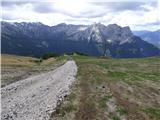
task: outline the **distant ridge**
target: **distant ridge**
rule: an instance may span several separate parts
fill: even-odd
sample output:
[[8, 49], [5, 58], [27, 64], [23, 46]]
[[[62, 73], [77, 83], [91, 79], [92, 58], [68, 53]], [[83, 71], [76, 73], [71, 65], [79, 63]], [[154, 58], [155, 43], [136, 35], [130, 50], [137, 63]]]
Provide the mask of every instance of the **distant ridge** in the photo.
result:
[[134, 31], [133, 33], [138, 36], [142, 38], [144, 40], [154, 45], [160, 49], [160, 28], [159, 30], [153, 31]]

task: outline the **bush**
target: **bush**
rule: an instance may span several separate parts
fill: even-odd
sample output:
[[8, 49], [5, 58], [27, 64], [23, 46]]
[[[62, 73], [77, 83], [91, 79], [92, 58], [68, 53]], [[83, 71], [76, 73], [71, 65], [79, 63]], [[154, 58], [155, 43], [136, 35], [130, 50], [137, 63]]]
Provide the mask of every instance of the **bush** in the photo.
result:
[[73, 55], [75, 54], [83, 56], [87, 56], [89, 55], [79, 52], [75, 52], [73, 53], [71, 54]]
[[42, 54], [42, 59], [46, 60], [47, 59], [53, 57], [58, 57], [60, 55], [53, 53], [47, 53], [43, 55]]

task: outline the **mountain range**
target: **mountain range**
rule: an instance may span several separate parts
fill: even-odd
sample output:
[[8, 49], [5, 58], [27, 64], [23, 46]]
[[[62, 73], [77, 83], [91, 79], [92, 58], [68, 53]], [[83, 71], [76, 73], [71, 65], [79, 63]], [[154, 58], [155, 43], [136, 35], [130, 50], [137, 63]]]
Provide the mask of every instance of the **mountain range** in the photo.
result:
[[142, 39], [154, 45], [160, 49], [160, 30], [155, 30], [157, 31], [133, 31], [134, 34], [141, 37]]
[[142, 57], [146, 57], [160, 55], [160, 49], [136, 36], [133, 34], [129, 27], [122, 27], [115, 24], [111, 24], [107, 26], [103, 25], [104, 24], [97, 23], [90, 25], [75, 25], [62, 23], [54, 26], [48, 26], [41, 23], [25, 23], [27, 22], [16, 23], [18, 22], [10, 23], [2, 21], [1, 24], [1, 52], [7, 54], [12, 54], [32, 56], [40, 56], [48, 52], [53, 52], [59, 54], [63, 54], [65, 53], [70, 54], [74, 52], [77, 52], [89, 55], [96, 56], [109, 56], [117, 58], [125, 58]]

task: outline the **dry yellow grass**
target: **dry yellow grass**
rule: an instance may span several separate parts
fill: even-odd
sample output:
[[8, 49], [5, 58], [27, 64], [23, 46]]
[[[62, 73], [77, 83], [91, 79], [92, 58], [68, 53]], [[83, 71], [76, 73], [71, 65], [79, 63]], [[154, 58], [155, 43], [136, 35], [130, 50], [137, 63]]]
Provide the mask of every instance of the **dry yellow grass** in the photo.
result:
[[28, 57], [20, 56], [12, 55], [2, 54], [1, 57], [1, 65], [2, 69], [5, 68], [9, 68], [24, 67], [31, 67], [35, 65], [37, 63], [35, 62], [39, 60], [37, 59], [32, 57]]
[[28, 76], [36, 74], [40, 74], [40, 73], [52, 70], [64, 63], [66, 61], [65, 58], [65, 57], [50, 58], [46, 60], [40, 60], [39, 58], [27, 57], [23, 56], [13, 55], [2, 54], [1, 57], [1, 85], [2, 87], [17, 81], [28, 77]]

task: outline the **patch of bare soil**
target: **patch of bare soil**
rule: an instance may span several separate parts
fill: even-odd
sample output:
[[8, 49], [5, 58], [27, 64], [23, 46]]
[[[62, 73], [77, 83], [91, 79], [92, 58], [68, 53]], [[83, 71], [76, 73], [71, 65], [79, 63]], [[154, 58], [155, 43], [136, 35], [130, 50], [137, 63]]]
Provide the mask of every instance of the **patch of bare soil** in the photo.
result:
[[[96, 118], [96, 116], [95, 116], [97, 111], [95, 106], [94, 99], [92, 95], [92, 91], [90, 87], [90, 85], [87, 81], [87, 80], [90, 76], [90, 74], [85, 74], [87, 75], [83, 76], [85, 78], [81, 78], [81, 82], [79, 86], [80, 88], [80, 93], [79, 97], [80, 97], [78, 108], [78, 110], [75, 115], [75, 120], [92, 120]], [[86, 68], [87, 70], [87, 67]]]

